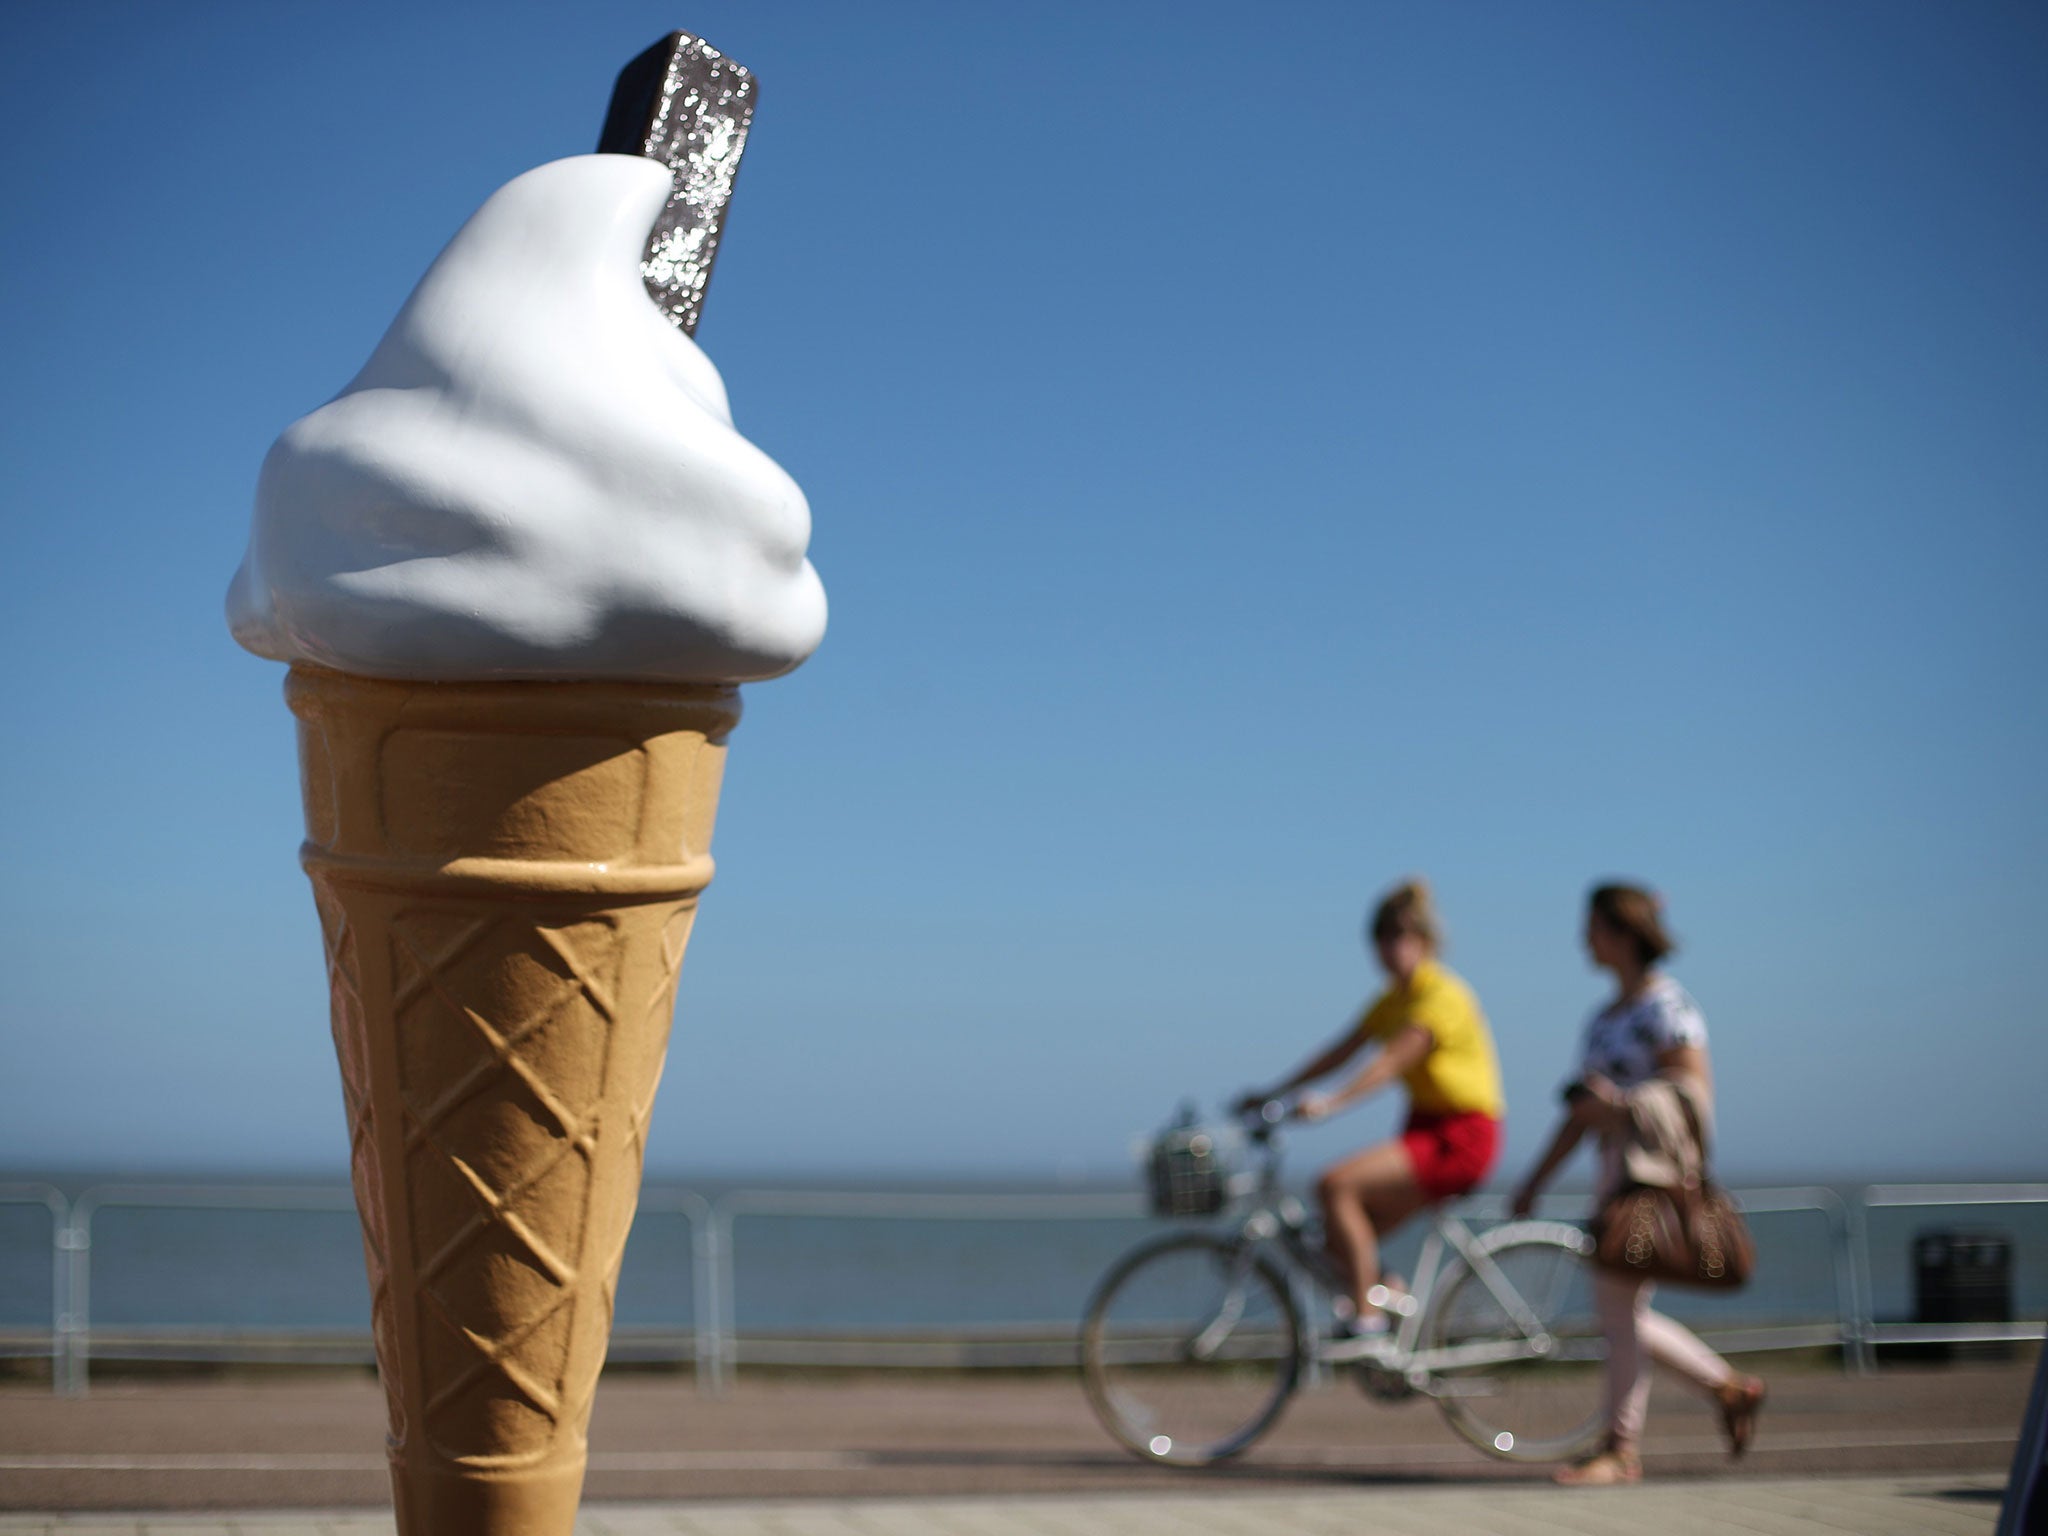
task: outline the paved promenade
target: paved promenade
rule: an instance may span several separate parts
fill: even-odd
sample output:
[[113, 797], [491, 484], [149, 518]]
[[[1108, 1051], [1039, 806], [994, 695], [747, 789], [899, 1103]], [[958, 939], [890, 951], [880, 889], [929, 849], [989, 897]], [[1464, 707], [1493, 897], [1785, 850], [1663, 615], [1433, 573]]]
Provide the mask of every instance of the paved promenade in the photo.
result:
[[[1029, 1496], [975, 1499], [779, 1501], [585, 1505], [579, 1536], [1154, 1536], [1427, 1536], [1642, 1536], [1702, 1536], [1729, 1531], [1765, 1536], [1983, 1536], [1994, 1528], [2002, 1479], [1988, 1476], [1679, 1481], [1608, 1490], [1563, 1490], [1525, 1484], [1284, 1494]], [[88, 1516], [0, 1515], [0, 1532], [13, 1536], [386, 1536], [395, 1528], [385, 1512], [325, 1512]]]
[[[1860, 1380], [1823, 1367], [1778, 1370], [1754, 1454], [1731, 1464], [1706, 1405], [1674, 1384], [1659, 1383], [1644, 1449], [1649, 1480], [1637, 1490], [1554, 1490], [1539, 1469], [1487, 1459], [1453, 1436], [1430, 1403], [1373, 1404], [1346, 1379], [1300, 1396], [1271, 1436], [1240, 1460], [1198, 1473], [1159, 1468], [1123, 1455], [1098, 1428], [1071, 1376], [823, 1376], [804, 1378], [745, 1373], [725, 1397], [699, 1397], [686, 1377], [629, 1373], [606, 1378], [593, 1422], [586, 1530], [593, 1536], [691, 1532], [707, 1536], [1012, 1536], [1128, 1536], [1159, 1529], [1243, 1536], [1277, 1533], [1640, 1533], [1989, 1531], [2032, 1381], [2030, 1362], [1888, 1372]], [[61, 1399], [29, 1384], [0, 1387], [0, 1513], [0, 1532], [180, 1532], [190, 1536], [365, 1536], [390, 1529], [381, 1394], [367, 1372], [333, 1371], [281, 1376], [98, 1381], [85, 1399]]]

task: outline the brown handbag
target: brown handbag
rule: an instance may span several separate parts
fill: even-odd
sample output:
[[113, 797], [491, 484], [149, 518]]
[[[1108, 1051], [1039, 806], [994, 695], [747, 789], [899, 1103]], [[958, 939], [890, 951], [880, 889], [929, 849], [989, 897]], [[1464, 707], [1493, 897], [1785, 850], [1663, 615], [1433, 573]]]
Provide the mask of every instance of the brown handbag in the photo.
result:
[[1601, 1205], [1589, 1228], [1596, 1244], [1591, 1261], [1602, 1268], [1643, 1279], [1709, 1288], [1735, 1289], [1747, 1284], [1755, 1264], [1754, 1242], [1741, 1213], [1730, 1196], [1707, 1176], [1704, 1138], [1689, 1095], [1680, 1094], [1687, 1120], [1701, 1151], [1699, 1177], [1676, 1189], [1629, 1183]]

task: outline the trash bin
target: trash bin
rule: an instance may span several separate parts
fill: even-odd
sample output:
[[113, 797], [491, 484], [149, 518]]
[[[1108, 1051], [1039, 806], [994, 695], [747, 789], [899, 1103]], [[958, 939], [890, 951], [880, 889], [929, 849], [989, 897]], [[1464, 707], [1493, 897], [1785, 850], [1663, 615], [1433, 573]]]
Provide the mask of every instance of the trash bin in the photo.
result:
[[[1916, 1310], [1915, 1321], [1926, 1324], [2008, 1323], [2013, 1321], [2012, 1236], [2000, 1230], [1925, 1230], [1916, 1235], [1913, 1246]], [[1928, 1353], [1931, 1358], [2010, 1358], [2013, 1348], [2009, 1341], [1937, 1344]]]

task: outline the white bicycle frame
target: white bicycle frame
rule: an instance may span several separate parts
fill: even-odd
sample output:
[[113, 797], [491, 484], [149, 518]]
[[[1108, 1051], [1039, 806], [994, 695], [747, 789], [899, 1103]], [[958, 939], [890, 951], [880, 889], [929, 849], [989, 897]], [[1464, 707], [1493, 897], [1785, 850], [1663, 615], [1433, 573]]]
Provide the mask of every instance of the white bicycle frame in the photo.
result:
[[[1531, 1221], [1506, 1224], [1481, 1237], [1459, 1218], [1438, 1208], [1419, 1255], [1408, 1308], [1390, 1333], [1347, 1338], [1304, 1332], [1309, 1360], [1319, 1365], [1366, 1364], [1403, 1376], [1412, 1389], [1434, 1396], [1455, 1395], [1456, 1383], [1435, 1380], [1442, 1372], [1535, 1359], [1575, 1359], [1570, 1341], [1558, 1340], [1491, 1258], [1492, 1248], [1531, 1237], [1584, 1250], [1585, 1238], [1581, 1229], [1564, 1223]], [[1431, 1349], [1419, 1348], [1442, 1275], [1449, 1270], [1448, 1253], [1469, 1270], [1522, 1332], [1522, 1339], [1481, 1342]], [[1260, 1250], [1276, 1251], [1283, 1271], [1306, 1278], [1315, 1289], [1328, 1290], [1329, 1278], [1320, 1259], [1311, 1254], [1303, 1238], [1303, 1225], [1285, 1200], [1261, 1203], [1240, 1229], [1246, 1269]], [[1234, 1280], [1217, 1315], [1197, 1338], [1197, 1358], [1209, 1358], [1221, 1345], [1243, 1309], [1240, 1284]], [[1598, 1359], [1597, 1349], [1584, 1357]]]

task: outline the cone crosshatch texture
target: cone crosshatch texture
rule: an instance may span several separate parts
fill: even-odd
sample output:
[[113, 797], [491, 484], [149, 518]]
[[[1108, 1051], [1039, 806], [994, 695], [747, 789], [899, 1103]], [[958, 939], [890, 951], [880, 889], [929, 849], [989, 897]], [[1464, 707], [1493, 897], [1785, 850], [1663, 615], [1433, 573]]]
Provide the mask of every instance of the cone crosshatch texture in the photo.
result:
[[308, 838], [302, 851], [322, 921], [379, 1365], [390, 1411], [389, 1447], [400, 1536], [570, 1536], [583, 1479], [590, 1405], [608, 1344], [617, 1271], [637, 1201], [648, 1121], [666, 1049], [675, 988], [698, 897], [712, 876], [709, 846], [726, 748], [740, 705], [733, 687], [602, 683], [431, 684], [372, 681], [299, 665], [285, 688], [298, 725]]

